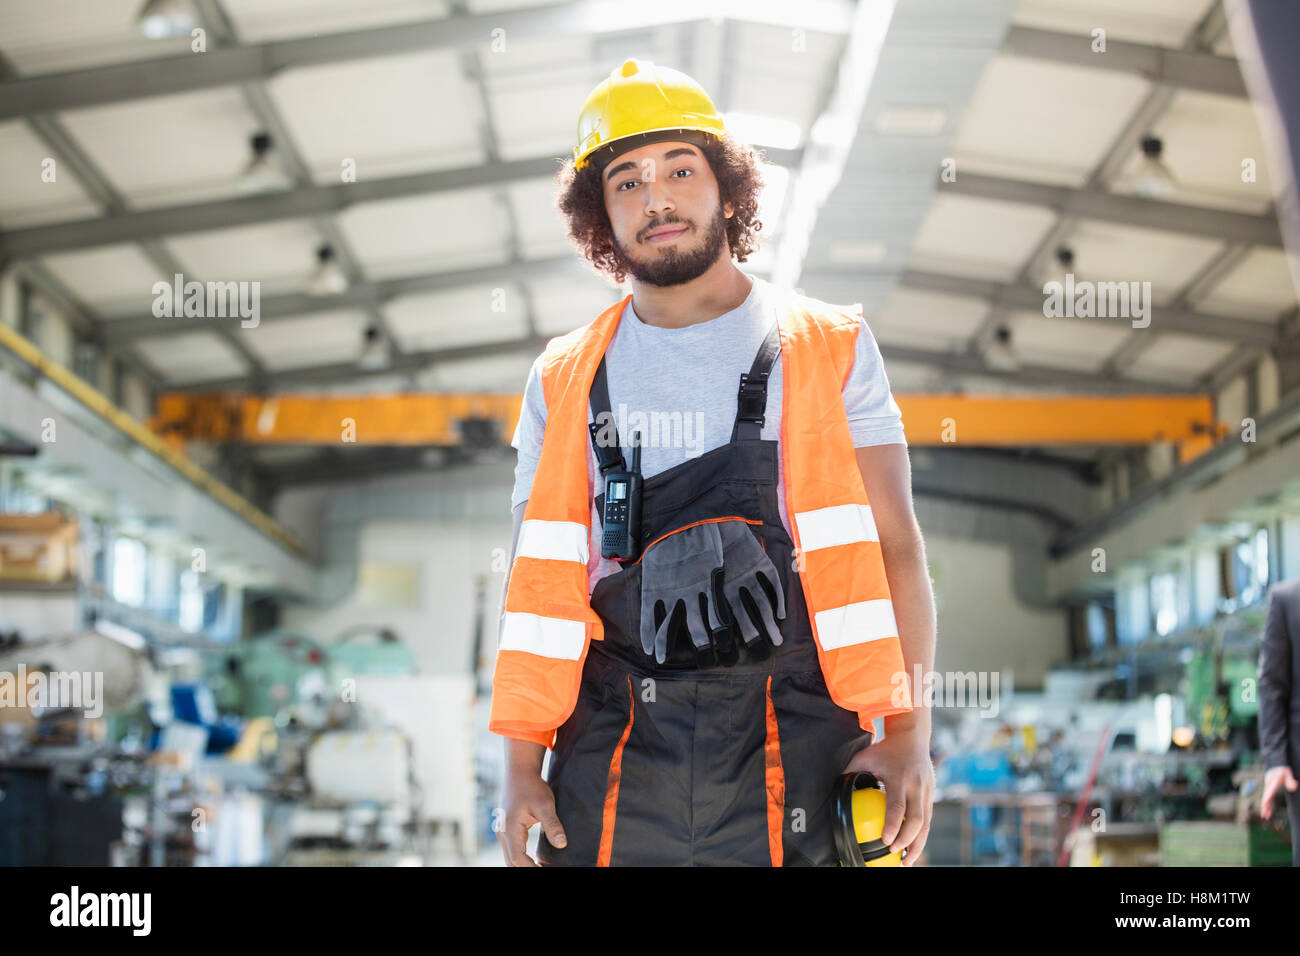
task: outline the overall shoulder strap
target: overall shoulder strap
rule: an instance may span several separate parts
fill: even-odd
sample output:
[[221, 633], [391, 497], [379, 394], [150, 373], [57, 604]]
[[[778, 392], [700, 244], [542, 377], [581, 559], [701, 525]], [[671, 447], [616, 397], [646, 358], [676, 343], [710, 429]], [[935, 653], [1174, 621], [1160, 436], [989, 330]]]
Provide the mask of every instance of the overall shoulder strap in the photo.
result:
[[[621, 444], [611, 407], [608, 389], [606, 363], [603, 355], [594, 376], [590, 397], [590, 403], [593, 420], [588, 426], [594, 451], [596, 455], [602, 475], [612, 469], [625, 470], [625, 462], [621, 449]], [[603, 441], [599, 432], [608, 427]]]
[[731, 438], [732, 443], [738, 440], [756, 440], [760, 438], [765, 418], [768, 380], [776, 358], [780, 352], [779, 329], [778, 322], [774, 320], [756, 355], [750, 371], [741, 374], [737, 400], [737, 414]]

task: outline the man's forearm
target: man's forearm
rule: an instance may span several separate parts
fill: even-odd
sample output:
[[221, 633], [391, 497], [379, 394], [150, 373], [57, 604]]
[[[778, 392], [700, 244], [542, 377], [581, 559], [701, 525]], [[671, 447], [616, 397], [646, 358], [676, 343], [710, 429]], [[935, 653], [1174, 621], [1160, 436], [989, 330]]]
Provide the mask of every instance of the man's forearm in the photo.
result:
[[909, 713], [886, 716], [884, 720], [886, 730], [919, 729], [929, 733], [931, 716], [929, 710], [918, 698], [919, 688], [910, 685], [918, 665], [923, 675], [933, 669], [936, 640], [936, 618], [932, 588], [923, 544], [919, 529], [909, 535], [881, 541], [882, 554], [912, 696], [913, 710]]
[[510, 773], [528, 773], [540, 775], [546, 748], [534, 742], [512, 738], [506, 738], [506, 747], [507, 765]]

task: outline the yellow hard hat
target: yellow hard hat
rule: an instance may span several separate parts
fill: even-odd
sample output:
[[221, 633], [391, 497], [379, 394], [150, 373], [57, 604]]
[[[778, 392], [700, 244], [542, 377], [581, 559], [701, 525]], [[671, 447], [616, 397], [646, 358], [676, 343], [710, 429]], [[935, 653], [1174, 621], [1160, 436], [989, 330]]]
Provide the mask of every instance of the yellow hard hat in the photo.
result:
[[705, 133], [719, 138], [727, 132], [723, 120], [702, 86], [684, 73], [631, 57], [594, 88], [583, 104], [578, 121], [578, 145], [574, 148], [575, 168], [580, 169], [590, 160], [602, 168], [616, 155], [651, 143], [678, 139], [703, 145]]

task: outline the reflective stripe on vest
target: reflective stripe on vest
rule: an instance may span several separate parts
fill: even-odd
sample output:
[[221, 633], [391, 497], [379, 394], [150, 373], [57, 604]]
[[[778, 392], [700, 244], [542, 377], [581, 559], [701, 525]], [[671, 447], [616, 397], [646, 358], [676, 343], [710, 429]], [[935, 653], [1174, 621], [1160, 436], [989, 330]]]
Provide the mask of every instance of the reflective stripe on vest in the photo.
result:
[[[837, 307], [799, 296], [784, 287], [769, 286], [780, 294], [779, 320], [783, 369], [781, 442], [786, 503], [804, 593], [828, 690], [836, 704], [858, 714], [861, 727], [871, 729], [874, 718], [911, 710], [905, 668], [874, 519], [861, 478], [841, 392], [854, 360], [856, 339], [862, 318], [860, 308]], [[496, 666], [489, 727], [492, 732], [552, 746], [555, 731], [574, 709], [589, 641], [603, 639], [603, 624], [590, 606], [588, 565], [592, 495], [587, 452], [590, 387], [630, 295], [586, 326], [550, 342], [543, 357], [541, 377], [548, 421], [511, 571]]]

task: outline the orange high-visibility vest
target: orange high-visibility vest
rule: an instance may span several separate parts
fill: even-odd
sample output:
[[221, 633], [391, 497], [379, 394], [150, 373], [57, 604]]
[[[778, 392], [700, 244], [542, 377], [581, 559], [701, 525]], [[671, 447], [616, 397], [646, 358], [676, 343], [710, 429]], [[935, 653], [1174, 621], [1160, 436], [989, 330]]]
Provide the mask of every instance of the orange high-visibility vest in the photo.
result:
[[[783, 370], [781, 443], [787, 512], [822, 672], [834, 703], [858, 714], [861, 727], [869, 731], [875, 718], [912, 710], [902, 651], [876, 528], [851, 439], [841, 391], [854, 363], [856, 339], [862, 320], [861, 307], [835, 307], [775, 285], [784, 304], [778, 315]], [[588, 565], [593, 493], [587, 455], [590, 390], [597, 368], [617, 328], [631, 294], [585, 326], [549, 342], [540, 369], [547, 419], [540, 459], [528, 499], [511, 570], [495, 670], [489, 729], [495, 733], [552, 747], [555, 731], [574, 710], [589, 642], [603, 639], [603, 623], [590, 604]]]

